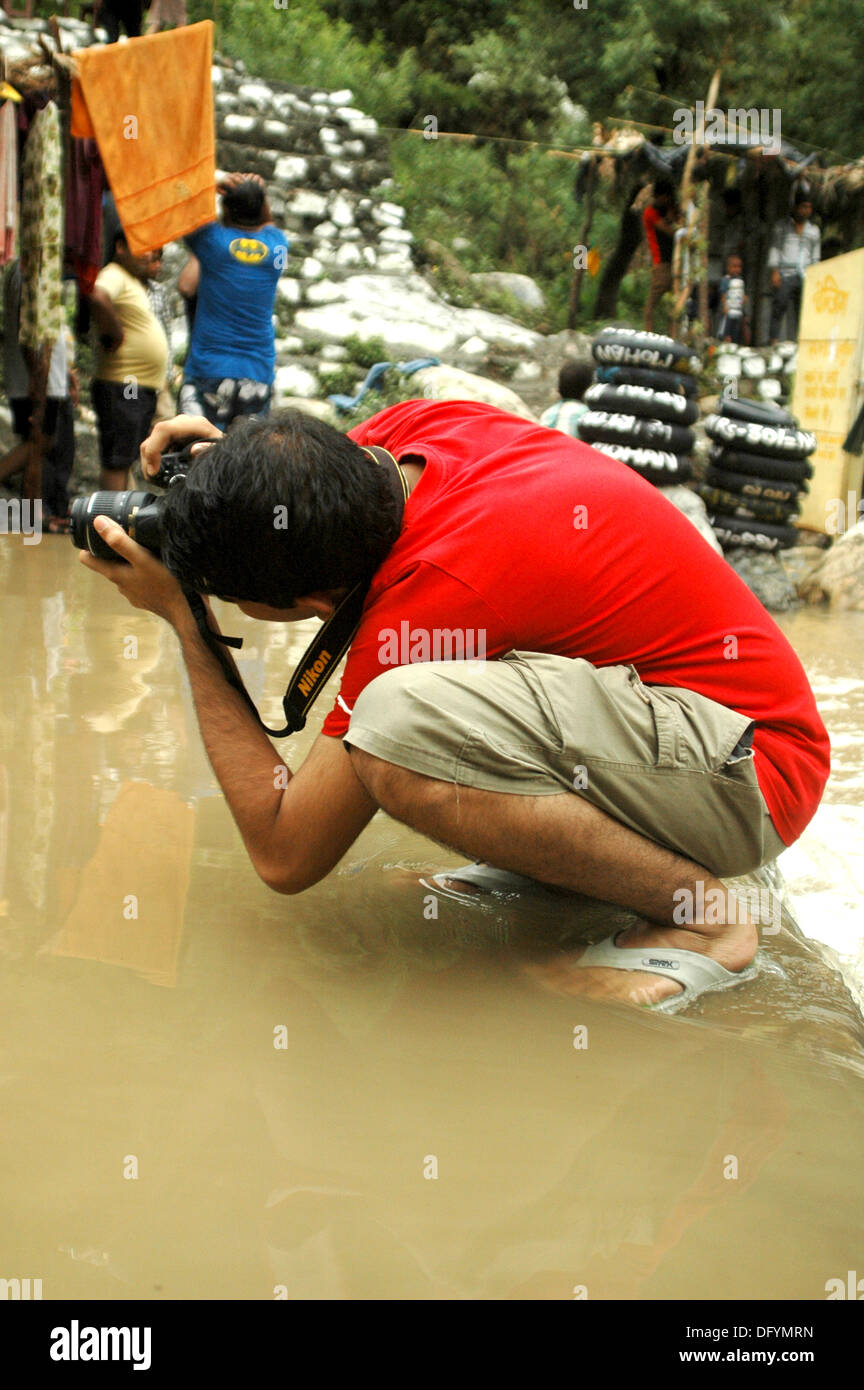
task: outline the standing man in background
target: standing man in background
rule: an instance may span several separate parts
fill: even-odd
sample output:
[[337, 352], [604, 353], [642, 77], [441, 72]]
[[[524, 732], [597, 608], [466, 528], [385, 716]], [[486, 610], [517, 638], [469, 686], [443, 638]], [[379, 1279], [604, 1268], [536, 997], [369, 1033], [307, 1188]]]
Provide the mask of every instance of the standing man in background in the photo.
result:
[[767, 264], [771, 270], [772, 299], [769, 335], [771, 344], [776, 343], [787, 314], [786, 330], [788, 339], [797, 339], [804, 273], [809, 266], [821, 260], [821, 237], [819, 227], [809, 221], [812, 211], [812, 203], [809, 195], [801, 191], [795, 197], [791, 215], [775, 223]]
[[672, 288], [672, 262], [675, 232], [678, 216], [673, 183], [665, 179], [657, 179], [654, 184], [652, 202], [643, 210], [643, 227], [652, 257], [652, 267], [650, 287], [645, 310], [645, 331], [653, 331], [653, 320], [655, 307], [664, 294]]
[[232, 174], [218, 187], [222, 195], [222, 218], [196, 230], [184, 239], [200, 266], [195, 319], [178, 405], [180, 414], [202, 416], [223, 431], [238, 417], [268, 413], [275, 367], [273, 313], [277, 282], [286, 263], [290, 242], [272, 223], [263, 179], [256, 175]]
[[141, 31], [144, 5], [142, 0], [95, 0], [93, 7], [93, 24], [102, 27], [106, 30], [108, 43], [114, 43], [119, 41], [121, 25], [129, 38], [140, 37]]
[[99, 349], [91, 395], [99, 426], [101, 467], [100, 489], [123, 491], [128, 485], [128, 471], [150, 429], [155, 413], [158, 394], [165, 384], [168, 365], [168, 346], [164, 329], [153, 311], [146, 288], [149, 280], [159, 274], [161, 250], [134, 257], [129, 248], [122, 230], [115, 236], [113, 260], [99, 272], [91, 299], [91, 310], [99, 332]]

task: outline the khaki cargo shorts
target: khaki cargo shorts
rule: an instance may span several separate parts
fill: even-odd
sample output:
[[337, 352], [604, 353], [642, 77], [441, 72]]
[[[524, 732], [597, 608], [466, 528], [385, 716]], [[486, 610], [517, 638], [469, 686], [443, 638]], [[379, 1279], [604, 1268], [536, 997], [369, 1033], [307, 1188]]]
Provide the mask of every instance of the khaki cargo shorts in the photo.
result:
[[777, 856], [785, 847], [771, 820], [755, 775], [751, 720], [703, 696], [684, 689], [644, 685], [632, 666], [594, 667], [586, 660], [514, 651], [495, 661], [443, 661], [400, 666], [377, 677], [358, 697], [344, 742], [396, 765], [439, 780], [492, 792], [528, 795], [576, 793], [639, 834], [725, 877], [746, 873]]

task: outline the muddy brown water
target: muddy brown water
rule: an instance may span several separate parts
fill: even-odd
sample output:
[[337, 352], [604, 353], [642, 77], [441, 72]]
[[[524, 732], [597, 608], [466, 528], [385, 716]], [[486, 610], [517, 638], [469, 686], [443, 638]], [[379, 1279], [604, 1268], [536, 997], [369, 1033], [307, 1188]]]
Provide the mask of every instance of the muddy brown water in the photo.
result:
[[[537, 1299], [824, 1299], [826, 1282], [864, 1268], [861, 1216], [864, 1028], [858, 1006], [864, 975], [861, 899], [864, 682], [859, 674], [864, 615], [804, 610], [781, 621], [809, 670], [835, 742], [835, 774], [815, 824], [780, 863], [789, 885], [781, 932], [766, 942], [761, 976], [732, 994], [706, 997], [675, 1019], [543, 991], [526, 967], [526, 943], [606, 935], [624, 916], [580, 899], [501, 899], [480, 907], [433, 900], [419, 879], [454, 862], [441, 850], [379, 814], [331, 877], [298, 899], [274, 896], [256, 878], [202, 752], [172, 633], [77, 564], [68, 540], [47, 537], [33, 548], [7, 536], [0, 548], [3, 624], [0, 711], [0, 942], [3, 1013], [0, 1278], [42, 1280], [42, 1298]], [[244, 673], [270, 714], [309, 632], [258, 625], [232, 612], [233, 629], [245, 635]], [[289, 748], [296, 766], [324, 713]]]

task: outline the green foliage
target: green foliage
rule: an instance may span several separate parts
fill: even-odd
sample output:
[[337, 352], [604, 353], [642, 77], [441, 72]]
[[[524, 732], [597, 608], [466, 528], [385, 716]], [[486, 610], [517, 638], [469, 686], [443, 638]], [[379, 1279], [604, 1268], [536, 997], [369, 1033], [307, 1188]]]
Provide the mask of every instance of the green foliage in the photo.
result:
[[509, 0], [463, 0], [457, 5], [443, 5], [440, 0], [394, 0], [383, 6], [379, 0], [323, 0], [328, 13], [348, 21], [356, 33], [367, 43], [377, 36], [397, 51], [411, 46], [421, 53], [425, 63], [445, 67], [454, 45], [471, 40], [477, 32], [499, 27], [513, 11]]
[[[493, 311], [506, 313], [531, 326], [553, 331], [565, 325], [574, 247], [583, 215], [573, 199], [574, 161], [552, 157], [542, 148], [511, 156], [506, 174], [493, 162], [488, 149], [445, 140], [427, 142], [410, 134], [393, 141], [392, 154], [397, 195], [407, 208], [408, 222], [421, 246], [433, 240], [449, 251], [455, 237], [464, 238], [470, 245], [455, 254], [467, 275], [457, 276], [449, 265], [432, 251], [429, 261], [439, 287], [459, 306], [481, 305]], [[480, 292], [467, 273], [498, 269], [523, 273], [539, 280], [547, 300], [547, 310], [540, 316], [515, 303], [510, 297], [489, 291]], [[618, 223], [612, 213], [606, 220], [612, 240]]]
[[537, 138], [545, 134], [566, 91], [564, 83], [547, 69], [524, 28], [513, 18], [506, 21], [503, 31], [490, 31], [480, 35], [470, 44], [457, 46], [455, 52], [470, 68], [467, 90], [480, 98], [481, 104], [475, 129], [478, 134], [494, 134], [518, 140]]
[[330, 89], [350, 88], [358, 105], [385, 125], [397, 124], [412, 110], [411, 89], [418, 65], [410, 48], [393, 60], [378, 40], [363, 44], [344, 20], [330, 18], [316, 0], [292, 0], [286, 9], [277, 9], [258, 0], [235, 0], [220, 10], [220, 43], [226, 53], [245, 62], [250, 71], [257, 76]]
[[[412, 386], [412, 378], [403, 378], [396, 370], [390, 370], [383, 378], [382, 389], [369, 391], [357, 407], [340, 419], [340, 427], [346, 432], [367, 419], [393, 405], [422, 397], [416, 384]], [[328, 388], [327, 395], [333, 393], [332, 388]]]
[[356, 393], [358, 379], [361, 375], [356, 368], [350, 365], [338, 364], [338, 370], [328, 371], [321, 375], [321, 392], [325, 396], [332, 394], [343, 394], [352, 396]]
[[343, 345], [348, 353], [350, 361], [367, 370], [377, 363], [390, 360], [390, 354], [382, 338], [361, 339], [358, 335], [349, 335], [344, 340]]

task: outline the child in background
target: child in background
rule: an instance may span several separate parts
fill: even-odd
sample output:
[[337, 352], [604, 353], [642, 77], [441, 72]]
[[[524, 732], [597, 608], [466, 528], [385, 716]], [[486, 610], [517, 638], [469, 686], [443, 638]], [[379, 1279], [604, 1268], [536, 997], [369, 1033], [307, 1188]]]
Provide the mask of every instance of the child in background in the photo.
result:
[[726, 272], [719, 284], [720, 314], [717, 335], [721, 341], [739, 344], [746, 343], [749, 339], [747, 318], [748, 300], [742, 275], [743, 266], [740, 256], [733, 253], [727, 257]]
[[541, 425], [559, 430], [575, 438], [580, 438], [578, 424], [580, 417], [588, 411], [589, 407], [581, 400], [593, 377], [592, 364], [569, 361], [562, 366], [559, 375], [558, 389], [561, 399], [542, 414], [540, 420]]

